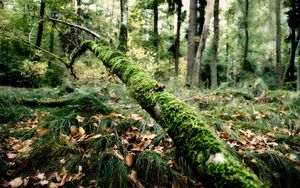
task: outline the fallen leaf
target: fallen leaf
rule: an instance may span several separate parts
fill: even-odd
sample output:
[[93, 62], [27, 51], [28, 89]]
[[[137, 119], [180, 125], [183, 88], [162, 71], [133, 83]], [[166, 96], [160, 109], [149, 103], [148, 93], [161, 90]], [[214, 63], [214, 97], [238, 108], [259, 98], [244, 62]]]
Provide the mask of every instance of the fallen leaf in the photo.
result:
[[45, 174], [43, 173], [41, 173], [35, 176], [35, 177], [40, 180], [46, 179], [45, 178]]
[[78, 122], [79, 123], [85, 122], [84, 121], [85, 118], [78, 115], [77, 114], [76, 119]]
[[42, 127], [38, 127], [40, 128], [37, 128], [36, 132], [38, 136], [42, 136], [43, 135], [47, 132], [47, 128]]
[[244, 155], [244, 151], [241, 149], [239, 149], [238, 152], [239, 155], [242, 156]]
[[47, 180], [42, 180], [39, 184], [43, 186], [44, 185], [50, 184], [49, 183], [49, 181]]
[[220, 133], [219, 131], [219, 135], [221, 138], [228, 139], [229, 137], [229, 133], [225, 131], [221, 131]]
[[21, 186], [23, 183], [23, 181], [21, 177], [18, 177], [14, 179], [9, 182], [9, 185], [13, 188], [15, 188]]
[[78, 128], [75, 126], [71, 126], [70, 129], [71, 135], [73, 136], [78, 134]]
[[27, 145], [21, 143], [17, 143], [11, 147], [13, 148], [13, 149], [18, 151], [19, 150], [20, 150]]
[[138, 181], [137, 172], [134, 170], [132, 170], [129, 176], [132, 181], [132, 182], [136, 184]]
[[49, 186], [49, 188], [57, 188], [61, 185], [59, 183], [55, 183], [51, 182]]
[[84, 128], [80, 127], [79, 128], [79, 135], [81, 136], [85, 135], [85, 131]]
[[251, 162], [256, 164], [257, 163], [256, 159], [252, 159]]
[[86, 138], [86, 141], [89, 141], [94, 140], [103, 136], [100, 134], [96, 134], [98, 135], [91, 136]]
[[133, 156], [131, 152], [128, 152], [125, 158], [126, 165], [129, 167], [132, 166], [133, 162]]
[[131, 114], [132, 119], [136, 120], [137, 121], [145, 119], [141, 116], [137, 114]]
[[13, 153], [9, 152], [8, 154], [7, 152], [7, 156], [8, 160], [12, 160], [15, 159], [15, 158], [17, 154], [15, 153]]

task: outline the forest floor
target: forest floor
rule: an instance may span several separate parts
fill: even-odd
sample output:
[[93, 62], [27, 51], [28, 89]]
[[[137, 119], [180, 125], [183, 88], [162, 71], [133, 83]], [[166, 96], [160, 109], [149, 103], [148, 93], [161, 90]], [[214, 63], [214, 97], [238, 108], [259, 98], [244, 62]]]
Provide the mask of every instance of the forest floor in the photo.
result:
[[[148, 187], [203, 187], [202, 183], [197, 178], [190, 163], [184, 157], [176, 155], [176, 150], [172, 140], [159, 124], [158, 124], [131, 98], [123, 85], [115, 83], [111, 83], [98, 87], [89, 86], [31, 89], [0, 87], [0, 187]], [[262, 181], [273, 187], [297, 187], [300, 183], [300, 97], [299, 93], [284, 91], [267, 91], [257, 97], [247, 90], [229, 89], [222, 89], [214, 91], [205, 91], [181, 89], [169, 85], [165, 89], [189, 104], [204, 117], [228, 147], [228, 150], [251, 170], [255, 172]]]

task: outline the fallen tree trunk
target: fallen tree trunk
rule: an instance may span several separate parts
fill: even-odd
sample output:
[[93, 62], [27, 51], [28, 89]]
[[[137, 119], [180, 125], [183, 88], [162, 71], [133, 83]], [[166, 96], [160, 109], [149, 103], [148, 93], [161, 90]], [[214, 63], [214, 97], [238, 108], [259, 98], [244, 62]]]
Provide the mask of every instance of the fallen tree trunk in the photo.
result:
[[246, 188], [259, 187], [263, 186], [256, 176], [256, 175], [248, 171], [245, 166], [236, 161], [226, 149], [224, 143], [218, 138], [214, 132], [193, 109], [169, 93], [162, 91], [164, 88], [159, 85], [151, 76], [128, 59], [127, 59], [123, 53], [112, 48], [107, 42], [103, 41], [98, 44], [92, 41], [87, 41], [82, 43], [81, 47], [73, 56], [72, 61], [75, 62], [75, 59], [88, 49], [92, 51], [103, 63], [103, 64], [119, 77], [126, 85], [130, 93], [139, 103], [168, 133], [172, 138], [179, 154], [190, 159], [202, 177], [204, 177], [210, 187], [241, 187]]

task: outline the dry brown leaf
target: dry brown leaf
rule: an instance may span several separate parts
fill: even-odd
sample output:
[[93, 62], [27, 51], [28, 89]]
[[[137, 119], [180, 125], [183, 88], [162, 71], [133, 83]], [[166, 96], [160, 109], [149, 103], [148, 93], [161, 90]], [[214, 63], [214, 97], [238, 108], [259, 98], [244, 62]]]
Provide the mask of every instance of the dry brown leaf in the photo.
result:
[[116, 149], [114, 149], [113, 152], [115, 155], [116, 156], [121, 160], [124, 160], [124, 158], [120, 151]]
[[38, 178], [37, 179], [41, 180], [45, 179], [45, 174], [44, 173], [40, 173], [34, 177]]
[[256, 159], [252, 159], [251, 162], [253, 163], [257, 163]]
[[149, 140], [147, 139], [153, 140], [156, 136], [156, 134], [141, 134], [141, 137], [142, 141]]
[[268, 143], [267, 144], [267, 145], [275, 147], [278, 146], [278, 143], [274, 142], [270, 142]]
[[132, 166], [133, 162], [133, 154], [130, 152], [128, 152], [125, 158], [126, 165], [129, 167]]
[[238, 152], [239, 155], [242, 156], [244, 155], [244, 151], [241, 149], [239, 149]]
[[61, 185], [59, 183], [55, 183], [51, 182], [49, 186], [49, 188], [57, 188]]
[[85, 131], [83, 127], [79, 127], [79, 135], [81, 136], [85, 135]]
[[9, 182], [9, 185], [13, 188], [15, 188], [21, 186], [23, 183], [23, 181], [21, 177], [18, 177], [14, 179]]
[[70, 131], [72, 136], [79, 134], [78, 133], [78, 128], [77, 127], [73, 125], [73, 126], [70, 127]]
[[85, 122], [84, 121], [85, 118], [78, 115], [77, 114], [76, 119], [78, 122], [79, 123]]
[[10, 161], [14, 159], [15, 159], [15, 158], [17, 154], [15, 153], [8, 152], [7, 155], [8, 160], [10, 160]]
[[17, 143], [13, 145], [12, 148], [13, 149], [18, 151], [19, 150], [20, 150], [26, 146], [26, 145], [21, 143]]
[[64, 166], [62, 169], [62, 170], [61, 174], [59, 174], [63, 176], [59, 185], [62, 186], [65, 184], [67, 176], [68, 176], [68, 172]]
[[86, 138], [86, 141], [89, 141], [94, 140], [103, 136], [101, 134], [97, 134], [97, 135], [90, 136]]
[[229, 133], [225, 131], [221, 131], [220, 133], [219, 131], [219, 135], [221, 138], [228, 139], [229, 137]]
[[136, 184], [138, 181], [137, 172], [134, 170], [132, 170], [129, 176], [132, 181], [132, 182]]
[[137, 114], [131, 114], [132, 119], [136, 120], [137, 121], [145, 119], [141, 116]]
[[244, 145], [248, 144], [246, 143], [248, 142], [244, 139], [240, 139], [239, 142]]
[[42, 180], [39, 184], [43, 186], [49, 184], [49, 181], [47, 180]]
[[69, 142], [70, 141], [70, 137], [67, 135], [61, 133], [60, 135], [60, 139], [61, 139], [66, 142]]
[[42, 127], [38, 127], [40, 128], [37, 128], [36, 132], [38, 136], [42, 136], [43, 135], [47, 132], [47, 128]]

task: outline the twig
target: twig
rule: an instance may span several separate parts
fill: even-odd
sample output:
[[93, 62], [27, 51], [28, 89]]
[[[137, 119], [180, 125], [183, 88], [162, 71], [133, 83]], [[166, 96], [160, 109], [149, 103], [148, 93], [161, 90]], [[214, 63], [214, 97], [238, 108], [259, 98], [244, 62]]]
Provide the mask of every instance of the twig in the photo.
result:
[[47, 17], [47, 19], [54, 22], [58, 22], [69, 26], [77, 28], [86, 32], [99, 39], [100, 38], [102, 37], [97, 33], [93, 31], [88, 29], [88, 28], [78, 25], [71, 23], [65, 21], [50, 17]]

